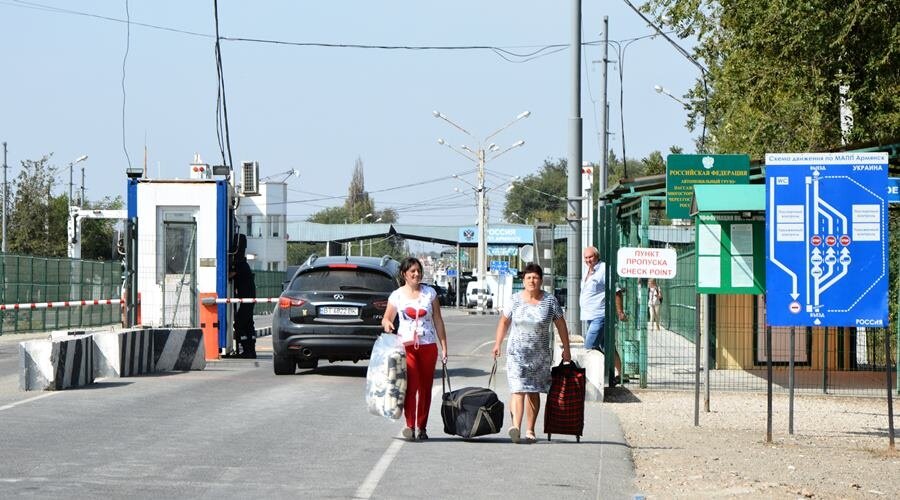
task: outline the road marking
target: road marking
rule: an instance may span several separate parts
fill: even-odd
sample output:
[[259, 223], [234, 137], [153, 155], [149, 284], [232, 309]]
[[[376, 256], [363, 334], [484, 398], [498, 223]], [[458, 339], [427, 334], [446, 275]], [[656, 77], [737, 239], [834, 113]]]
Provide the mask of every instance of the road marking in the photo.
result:
[[493, 341], [488, 341], [483, 343], [472, 349], [471, 354], [473, 355], [477, 353], [477, 351], [478, 351], [484, 347], [490, 345], [492, 345], [496, 342], [492, 340]]
[[0, 406], [0, 411], [4, 411], [23, 404], [54, 395], [59, 393], [57, 392], [48, 392], [25, 400], [24, 400], [9, 404], [8, 405]]
[[[401, 440], [394, 440], [384, 453], [357, 490], [353, 498], [356, 499], [369, 499], [383, 476], [405, 442]], [[401, 436], [399, 433], [397, 437]]]
[[[381, 479], [390, 466], [392, 462], [405, 442], [402, 437], [402, 433], [399, 433], [396, 438], [387, 449], [359, 487], [353, 497], [355, 499], [369, 499], [378, 485]], [[443, 389], [435, 386], [432, 391], [432, 401]]]

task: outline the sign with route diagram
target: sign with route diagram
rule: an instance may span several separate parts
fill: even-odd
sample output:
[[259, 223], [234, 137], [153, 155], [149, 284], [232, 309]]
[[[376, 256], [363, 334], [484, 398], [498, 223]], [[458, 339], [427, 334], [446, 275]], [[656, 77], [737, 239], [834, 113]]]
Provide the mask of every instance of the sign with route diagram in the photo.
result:
[[797, 154], [766, 154], [766, 231], [767, 323], [773, 326], [847, 326], [882, 327], [888, 325], [888, 201], [886, 195], [888, 160], [886, 153], [801, 153]]

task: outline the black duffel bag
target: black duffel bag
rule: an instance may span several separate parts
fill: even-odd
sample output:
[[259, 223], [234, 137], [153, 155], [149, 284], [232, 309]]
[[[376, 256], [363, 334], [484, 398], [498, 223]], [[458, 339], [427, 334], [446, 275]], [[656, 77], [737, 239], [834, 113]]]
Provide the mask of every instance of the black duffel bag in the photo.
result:
[[[503, 429], [504, 405], [499, 399], [494, 391], [488, 388], [469, 387], [453, 391], [450, 384], [446, 363], [442, 367], [442, 377], [443, 391], [441, 413], [445, 434], [455, 435], [465, 438], [473, 438], [479, 436], [498, 433]], [[495, 358], [488, 385], [490, 388], [497, 368]]]

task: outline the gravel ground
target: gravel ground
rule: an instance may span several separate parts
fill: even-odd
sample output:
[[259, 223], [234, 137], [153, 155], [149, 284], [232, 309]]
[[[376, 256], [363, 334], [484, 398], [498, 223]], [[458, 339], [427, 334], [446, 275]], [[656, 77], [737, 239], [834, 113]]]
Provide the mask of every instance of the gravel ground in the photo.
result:
[[[795, 396], [794, 435], [789, 434], [788, 408], [790, 399], [785, 395], [773, 395], [773, 434], [771, 443], [766, 443], [766, 393], [712, 393], [709, 413], [705, 412], [701, 393], [699, 427], [694, 427], [694, 392], [645, 391], [616, 388], [607, 390], [605, 404], [619, 416], [626, 438], [632, 449], [636, 472], [636, 489], [650, 498], [799, 498], [900, 498], [900, 451], [889, 449], [887, 399], [832, 396]], [[900, 424], [894, 399], [895, 442], [900, 440], [896, 429]]]

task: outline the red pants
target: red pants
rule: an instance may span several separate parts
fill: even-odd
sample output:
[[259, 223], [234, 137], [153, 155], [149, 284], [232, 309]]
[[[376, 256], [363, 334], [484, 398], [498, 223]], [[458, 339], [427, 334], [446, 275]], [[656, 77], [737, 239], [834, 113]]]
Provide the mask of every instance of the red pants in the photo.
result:
[[407, 427], [425, 429], [427, 424], [431, 401], [433, 380], [438, 352], [438, 348], [436, 344], [419, 345], [418, 349], [411, 345], [406, 347], [407, 371], [407, 387], [404, 406]]

